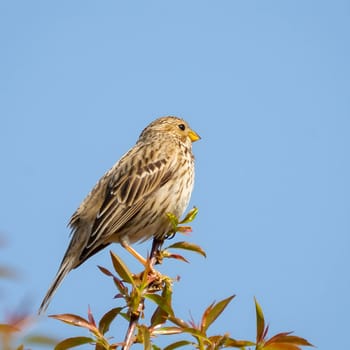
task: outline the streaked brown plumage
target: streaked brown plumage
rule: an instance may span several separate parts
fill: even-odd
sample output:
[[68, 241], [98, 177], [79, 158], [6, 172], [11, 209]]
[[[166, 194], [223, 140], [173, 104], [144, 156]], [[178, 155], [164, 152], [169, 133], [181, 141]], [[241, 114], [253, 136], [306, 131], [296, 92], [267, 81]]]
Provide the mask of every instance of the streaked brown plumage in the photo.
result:
[[154, 121], [143, 130], [135, 146], [128, 151], [98, 182], [81, 204], [71, 218], [69, 224], [72, 229], [72, 237], [57, 274], [39, 309], [39, 313], [43, 312], [47, 307], [56, 290], [66, 275], [96, 253], [113, 242], [119, 243], [133, 254], [138, 254], [128, 245], [139, 241], [143, 241], [153, 237], [162, 237], [170, 231], [171, 225], [165, 213], [172, 213], [179, 217], [183, 214], [189, 202], [194, 182], [194, 158], [192, 152], [192, 143], [200, 138], [188, 125], [183, 119], [175, 117], [162, 117]]

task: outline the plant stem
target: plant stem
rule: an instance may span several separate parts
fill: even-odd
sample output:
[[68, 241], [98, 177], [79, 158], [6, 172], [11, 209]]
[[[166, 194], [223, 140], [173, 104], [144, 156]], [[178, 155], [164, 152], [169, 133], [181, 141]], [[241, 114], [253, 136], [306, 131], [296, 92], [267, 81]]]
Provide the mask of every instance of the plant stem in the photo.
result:
[[129, 326], [124, 340], [124, 344], [122, 348], [122, 350], [129, 350], [134, 342], [135, 340], [134, 333], [140, 317], [142, 311], [144, 307], [144, 299], [142, 298], [137, 309], [137, 312], [133, 313], [130, 317]]
[[[129, 326], [127, 332], [125, 336], [124, 343], [122, 350], [129, 350], [134, 342], [135, 340], [135, 335], [134, 337], [135, 330], [144, 307], [144, 298], [142, 298], [139, 304], [136, 312], [132, 313], [130, 317]], [[157, 261], [157, 257], [159, 250], [165, 240], [161, 239], [154, 238], [153, 240], [152, 247], [150, 255], [150, 268], [153, 268]]]

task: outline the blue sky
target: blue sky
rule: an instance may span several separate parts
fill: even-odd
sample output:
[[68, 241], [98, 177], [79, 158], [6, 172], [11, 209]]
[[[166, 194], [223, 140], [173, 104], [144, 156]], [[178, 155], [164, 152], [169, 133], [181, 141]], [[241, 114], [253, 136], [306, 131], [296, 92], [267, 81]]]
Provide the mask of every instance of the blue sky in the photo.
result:
[[[165, 114], [184, 117], [203, 138], [194, 145], [197, 177], [191, 203], [200, 209], [189, 240], [201, 245], [207, 252], [207, 259], [190, 255], [191, 264], [170, 261], [162, 270], [172, 276], [181, 275], [181, 281], [175, 285], [175, 305], [181, 317], [198, 319], [207, 304], [234, 294], [238, 295], [212, 331], [230, 332], [233, 337], [253, 339], [255, 333], [253, 296], [257, 297], [265, 312], [272, 333], [291, 330], [312, 342], [321, 350], [345, 346], [340, 340], [348, 333], [350, 304], [349, 204], [350, 54], [350, 5], [348, 1], [127, 1], [50, 1], [1, 1], [0, 6], [0, 108], [1, 132], [0, 231], [7, 243], [1, 250], [0, 263], [14, 266], [20, 273], [20, 281], [1, 283], [0, 316], [22, 305], [35, 312], [57, 269], [69, 241], [68, 219], [99, 178], [136, 140], [140, 132], [152, 120]], [[71, 273], [59, 289], [48, 311], [52, 313], [72, 312], [85, 315], [89, 304], [97, 317], [115, 304], [111, 282], [97, 270], [96, 265], [111, 266], [107, 249]], [[32, 330], [48, 332], [62, 338], [84, 333], [78, 329], [44, 318]], [[136, 270], [140, 267], [116, 244], [112, 249]], [[145, 254], [149, 248], [150, 242], [135, 247]]]

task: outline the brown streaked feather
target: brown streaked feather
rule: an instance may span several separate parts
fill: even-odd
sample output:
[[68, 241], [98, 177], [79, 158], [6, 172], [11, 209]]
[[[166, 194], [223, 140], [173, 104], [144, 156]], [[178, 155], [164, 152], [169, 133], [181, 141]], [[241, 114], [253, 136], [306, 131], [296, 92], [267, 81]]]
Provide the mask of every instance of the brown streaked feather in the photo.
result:
[[89, 239], [84, 250], [84, 255], [90, 256], [89, 249], [93, 250], [97, 249], [98, 245], [106, 241], [123, 226], [127, 224], [144, 205], [148, 196], [152, 195], [170, 179], [173, 172], [171, 162], [165, 159], [161, 159], [148, 164], [138, 163], [138, 168], [133, 169], [132, 175], [128, 174], [120, 177], [116, 176], [111, 178], [106, 190], [105, 200], [102, 205], [93, 224]]
[[105, 243], [107, 244], [102, 244], [96, 245], [93, 249], [86, 247], [84, 249], [81, 253], [79, 259], [76, 266], [73, 268], [76, 268], [80, 266], [82, 264], [88, 259], [103, 249], [111, 243]]

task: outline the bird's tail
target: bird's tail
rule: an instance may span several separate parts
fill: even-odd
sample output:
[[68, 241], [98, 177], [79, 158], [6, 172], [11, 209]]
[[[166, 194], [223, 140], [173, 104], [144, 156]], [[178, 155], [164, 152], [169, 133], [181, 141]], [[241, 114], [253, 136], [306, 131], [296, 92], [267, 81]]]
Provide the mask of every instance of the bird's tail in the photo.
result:
[[57, 289], [62, 282], [66, 275], [71, 271], [73, 267], [73, 263], [72, 259], [68, 259], [65, 257], [62, 262], [60, 267], [55, 277], [55, 278], [46, 294], [39, 308], [38, 313], [39, 314], [41, 314], [46, 311], [47, 308], [49, 304]]

